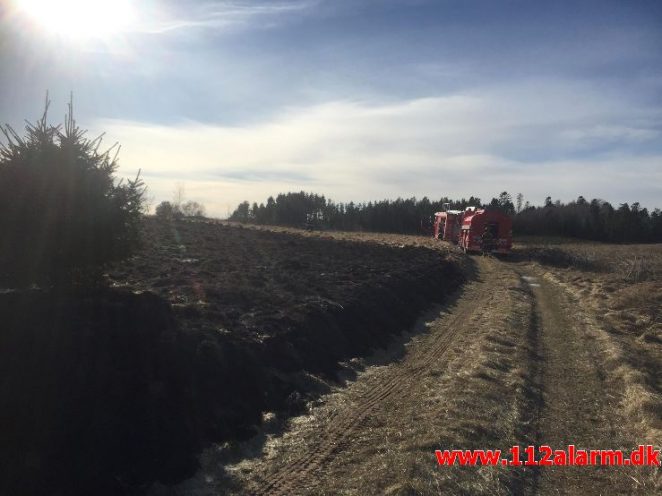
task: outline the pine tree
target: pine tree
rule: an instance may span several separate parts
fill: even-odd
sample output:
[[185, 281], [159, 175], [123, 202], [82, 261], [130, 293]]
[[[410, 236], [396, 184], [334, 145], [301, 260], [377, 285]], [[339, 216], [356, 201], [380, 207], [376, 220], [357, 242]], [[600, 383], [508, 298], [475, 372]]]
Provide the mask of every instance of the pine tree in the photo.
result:
[[98, 273], [105, 264], [129, 256], [138, 244], [143, 210], [145, 189], [139, 175], [131, 182], [116, 181], [114, 175], [118, 166], [117, 156], [120, 148], [116, 145], [103, 152], [99, 151], [103, 135], [89, 140], [73, 118], [73, 106], [70, 101], [64, 126], [47, 124], [49, 102], [47, 98], [43, 115], [35, 124], [27, 123], [23, 138], [10, 125], [0, 126], [7, 143], [0, 143], [0, 275], [3, 284], [17, 287], [35, 284], [45, 285], [70, 283], [79, 277]]

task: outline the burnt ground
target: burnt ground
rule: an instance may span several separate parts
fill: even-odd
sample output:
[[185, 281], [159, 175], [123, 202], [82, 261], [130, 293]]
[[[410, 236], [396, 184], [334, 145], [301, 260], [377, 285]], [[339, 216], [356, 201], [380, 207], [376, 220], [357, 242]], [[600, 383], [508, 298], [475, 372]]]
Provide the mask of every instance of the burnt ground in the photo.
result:
[[145, 244], [139, 255], [107, 272], [108, 288], [70, 293], [37, 290], [0, 294], [4, 328], [0, 335], [1, 411], [0, 494], [124, 494], [144, 492], [155, 480], [168, 485], [191, 475], [196, 470], [196, 455], [210, 443], [246, 439], [256, 432], [266, 411], [283, 418], [305, 411], [307, 402], [335, 385], [343, 361], [387, 344], [393, 336], [410, 327], [422, 311], [445, 297], [464, 280], [456, 259], [444, 252], [421, 247], [307, 237], [291, 233], [261, 231], [209, 222], [162, 222], [147, 218]]

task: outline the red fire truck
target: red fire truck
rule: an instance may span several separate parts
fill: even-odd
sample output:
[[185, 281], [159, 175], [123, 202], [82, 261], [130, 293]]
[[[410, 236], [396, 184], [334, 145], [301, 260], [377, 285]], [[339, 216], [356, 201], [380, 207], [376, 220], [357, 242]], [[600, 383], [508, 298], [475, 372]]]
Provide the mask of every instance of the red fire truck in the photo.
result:
[[476, 209], [475, 207], [468, 207], [465, 211], [449, 210], [435, 213], [434, 226], [434, 237], [440, 239], [458, 244], [466, 252], [476, 252], [509, 254], [512, 247], [512, 221], [509, 216], [497, 210]]

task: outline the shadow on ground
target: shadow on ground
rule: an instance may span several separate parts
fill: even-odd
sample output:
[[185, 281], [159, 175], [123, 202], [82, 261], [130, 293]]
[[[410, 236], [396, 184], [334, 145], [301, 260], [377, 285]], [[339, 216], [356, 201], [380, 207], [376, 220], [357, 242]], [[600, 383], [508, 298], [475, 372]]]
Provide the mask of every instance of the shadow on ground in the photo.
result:
[[0, 333], [0, 494], [140, 494], [156, 481], [169, 485], [192, 475], [197, 467], [196, 457], [209, 443], [253, 437], [265, 411], [277, 412], [282, 418], [301, 412], [308, 400], [324, 392], [320, 383], [342, 379], [340, 362], [388, 344], [393, 336], [411, 327], [423, 310], [447, 297], [466, 277], [456, 263], [420, 252], [419, 263], [407, 267], [407, 252], [402, 252], [399, 271], [374, 279], [376, 284], [359, 284], [339, 302], [309, 297], [287, 311], [249, 313], [251, 329], [261, 329], [262, 335], [227, 332], [227, 327], [206, 317], [206, 326], [186, 325], [202, 316], [174, 310], [169, 300], [148, 291], [137, 293], [128, 289], [101, 289], [85, 292], [17, 291], [0, 294], [0, 315], [4, 316]]

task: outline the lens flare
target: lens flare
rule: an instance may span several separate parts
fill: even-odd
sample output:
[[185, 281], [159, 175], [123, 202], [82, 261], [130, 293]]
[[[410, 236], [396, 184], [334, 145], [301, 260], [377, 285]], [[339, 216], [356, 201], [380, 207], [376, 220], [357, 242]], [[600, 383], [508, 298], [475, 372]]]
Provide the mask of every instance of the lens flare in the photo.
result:
[[76, 39], [101, 39], [108, 38], [121, 33], [129, 29], [135, 20], [135, 12], [131, 0], [16, 0], [18, 10], [30, 18], [39, 29], [64, 37]]

